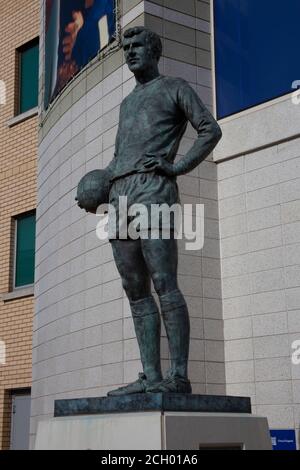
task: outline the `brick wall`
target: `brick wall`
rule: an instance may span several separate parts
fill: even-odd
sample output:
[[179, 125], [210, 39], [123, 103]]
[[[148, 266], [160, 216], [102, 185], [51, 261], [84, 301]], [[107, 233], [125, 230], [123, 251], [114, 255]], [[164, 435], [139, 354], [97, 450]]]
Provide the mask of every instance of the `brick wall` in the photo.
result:
[[16, 49], [39, 35], [39, 2], [35, 0], [20, 0], [16, 2], [12, 0], [0, 0], [0, 80], [5, 82], [7, 91], [6, 104], [0, 105], [0, 261], [0, 340], [6, 344], [6, 365], [0, 365], [0, 449], [8, 449], [10, 444], [10, 410], [11, 406], [10, 391], [15, 389], [31, 387], [31, 355], [32, 333], [33, 297], [21, 298], [4, 302], [1, 295], [10, 291], [12, 277], [11, 273], [12, 263], [11, 249], [12, 243], [12, 217], [35, 208], [36, 204], [36, 164], [37, 142], [37, 117], [33, 117], [12, 127], [8, 127], [7, 122], [14, 117], [16, 107], [17, 85], [18, 78], [16, 73], [18, 69]]

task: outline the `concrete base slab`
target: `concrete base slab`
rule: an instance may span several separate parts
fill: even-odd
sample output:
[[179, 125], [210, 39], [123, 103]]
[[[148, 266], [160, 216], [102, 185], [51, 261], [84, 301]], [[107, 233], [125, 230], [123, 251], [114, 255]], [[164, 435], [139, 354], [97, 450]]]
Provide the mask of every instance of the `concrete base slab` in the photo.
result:
[[271, 450], [272, 448], [268, 425], [266, 418], [243, 413], [220, 413], [148, 412], [141, 412], [139, 413], [130, 413], [53, 418], [39, 422], [38, 427], [35, 448], [37, 450], [84, 450], [88, 449], [95, 450], [177, 450], [226, 449], [230, 448], [238, 450]]

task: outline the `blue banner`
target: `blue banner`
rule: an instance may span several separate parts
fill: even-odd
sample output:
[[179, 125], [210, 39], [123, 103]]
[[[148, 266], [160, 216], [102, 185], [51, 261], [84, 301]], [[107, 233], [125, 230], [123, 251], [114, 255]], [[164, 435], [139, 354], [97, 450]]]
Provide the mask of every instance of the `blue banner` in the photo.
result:
[[300, 36], [299, 20], [300, 14], [300, 0], [289, 0], [285, 2], [270, 0], [214, 0], [214, 21], [215, 63], [217, 106], [217, 117], [220, 119], [294, 91], [293, 82], [300, 79], [300, 64], [296, 57], [298, 56]]
[[68, 82], [75, 75], [94, 57], [114, 40], [116, 35], [116, 23], [115, 0], [45, 0], [46, 15], [45, 32], [45, 109], [49, 104]]

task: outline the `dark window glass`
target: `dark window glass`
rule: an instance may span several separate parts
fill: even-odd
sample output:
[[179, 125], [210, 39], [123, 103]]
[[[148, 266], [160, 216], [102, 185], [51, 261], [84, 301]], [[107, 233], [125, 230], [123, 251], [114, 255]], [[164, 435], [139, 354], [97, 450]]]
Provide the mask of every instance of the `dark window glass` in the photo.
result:
[[38, 87], [39, 65], [39, 46], [37, 41], [29, 46], [26, 46], [19, 50], [20, 56], [20, 97], [19, 112], [23, 113], [37, 106], [38, 104]]
[[276, 0], [214, 0], [215, 61], [216, 69], [217, 117], [221, 118], [262, 103], [293, 91], [292, 86], [293, 82], [300, 79], [300, 63], [297, 58], [300, 39], [300, 29], [299, 25], [300, 11], [300, 0], [290, 0], [283, 2]]
[[16, 246], [15, 269], [15, 287], [19, 287], [29, 285], [34, 283], [35, 246], [35, 213], [31, 213], [18, 217], [16, 221]]

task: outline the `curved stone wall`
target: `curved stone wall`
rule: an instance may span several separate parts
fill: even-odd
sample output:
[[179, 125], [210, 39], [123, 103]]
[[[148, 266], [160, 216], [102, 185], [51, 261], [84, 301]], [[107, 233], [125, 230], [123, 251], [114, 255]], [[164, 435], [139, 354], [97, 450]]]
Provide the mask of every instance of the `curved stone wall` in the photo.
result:
[[[113, 259], [110, 244], [99, 240], [96, 236], [97, 217], [80, 211], [74, 200], [79, 179], [89, 170], [106, 167], [113, 155], [120, 103], [135, 85], [134, 79], [124, 64], [122, 50], [116, 50], [113, 54], [83, 70], [63, 92], [43, 118], [40, 133], [38, 176], [37, 236], [36, 247], [36, 308], [33, 345], [32, 421], [31, 432], [33, 445], [38, 420], [53, 415], [54, 399], [61, 398], [103, 395], [114, 386], [134, 380], [141, 366], [129, 308]], [[189, 306], [191, 319], [191, 340], [190, 375], [195, 393], [224, 393], [224, 356], [221, 297], [216, 169], [212, 161], [208, 160], [189, 175], [179, 180], [183, 202], [205, 203], [205, 242], [203, 251], [185, 253], [184, 244], [180, 242], [179, 280]], [[195, 87], [207, 105], [211, 107], [211, 81], [209, 41], [209, 21], [207, 9], [195, 9], [201, 4], [208, 6], [206, 2], [190, 1], [173, 10], [162, 1], [148, 2], [125, 0], [121, 3], [121, 27], [144, 24], [160, 33], [164, 42], [164, 56], [161, 61], [161, 73], [184, 77]], [[191, 145], [195, 135], [189, 127], [178, 153], [182, 156]], [[167, 343], [163, 337], [162, 348], [164, 369], [168, 364]], [[43, 56], [43, 39], [40, 50]]]

